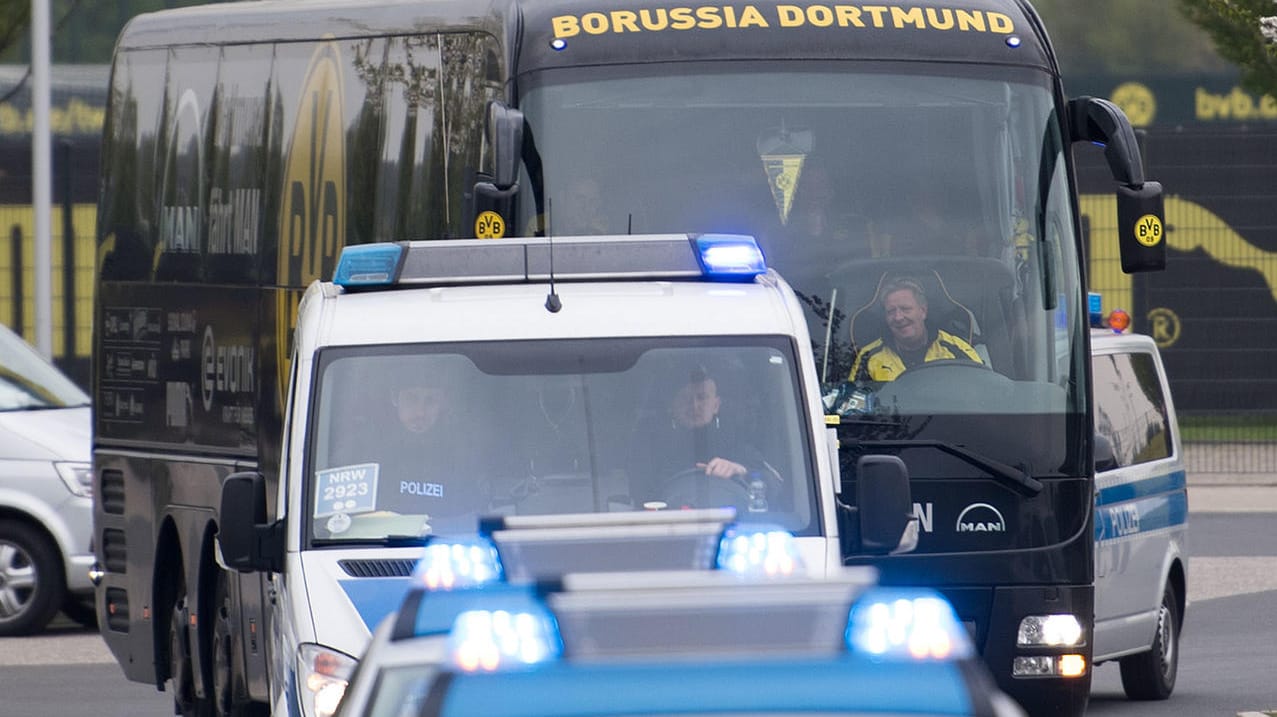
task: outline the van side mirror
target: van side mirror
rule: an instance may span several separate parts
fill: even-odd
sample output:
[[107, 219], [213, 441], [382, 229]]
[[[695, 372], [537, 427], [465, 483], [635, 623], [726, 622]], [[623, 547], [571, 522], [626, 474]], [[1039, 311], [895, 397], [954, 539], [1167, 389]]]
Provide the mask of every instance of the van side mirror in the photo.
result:
[[1161, 270], [1165, 268], [1166, 253], [1163, 193], [1160, 183], [1146, 180], [1140, 148], [1133, 128], [1122, 110], [1110, 101], [1092, 97], [1080, 97], [1069, 101], [1067, 107], [1067, 123], [1070, 142], [1086, 141], [1102, 145], [1111, 172], [1118, 185], [1116, 190], [1119, 240], [1122, 269], [1127, 273]]
[[264, 475], [254, 472], [241, 472], [228, 476], [222, 486], [219, 516], [218, 546], [222, 562], [226, 567], [242, 572], [280, 572], [283, 566], [284, 548], [282, 521], [267, 523], [267, 507]]
[[912, 551], [918, 545], [919, 521], [913, 514], [909, 475], [907, 467], [899, 457], [886, 455], [862, 455], [857, 464], [857, 506], [859, 517], [860, 547], [865, 553], [879, 555]]

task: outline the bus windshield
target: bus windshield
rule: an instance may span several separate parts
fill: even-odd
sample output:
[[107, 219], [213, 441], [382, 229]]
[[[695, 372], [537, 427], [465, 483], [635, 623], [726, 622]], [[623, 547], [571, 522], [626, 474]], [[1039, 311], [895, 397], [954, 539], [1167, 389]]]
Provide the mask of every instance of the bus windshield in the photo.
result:
[[311, 425], [310, 492], [311, 539], [322, 543], [475, 532], [480, 515], [533, 515], [724, 507], [734, 507], [740, 520], [775, 523], [799, 535], [819, 535], [809, 413], [804, 409], [791, 339], [752, 337], [556, 340], [336, 348], [323, 351]]
[[[769, 261], [794, 287], [806, 313], [829, 412], [841, 413], [844, 446], [880, 449], [885, 441], [943, 441], [1041, 477], [1086, 475], [1079, 447], [1085, 424], [1085, 383], [1078, 253], [1065, 153], [1049, 74], [1035, 69], [946, 64], [791, 61], [764, 63], [739, 61], [671, 63], [547, 70], [520, 78], [520, 103], [532, 141], [525, 140], [525, 171], [515, 230], [528, 236], [722, 231], [756, 236]], [[913, 467], [915, 478], [985, 475], [969, 461], [945, 459]]]

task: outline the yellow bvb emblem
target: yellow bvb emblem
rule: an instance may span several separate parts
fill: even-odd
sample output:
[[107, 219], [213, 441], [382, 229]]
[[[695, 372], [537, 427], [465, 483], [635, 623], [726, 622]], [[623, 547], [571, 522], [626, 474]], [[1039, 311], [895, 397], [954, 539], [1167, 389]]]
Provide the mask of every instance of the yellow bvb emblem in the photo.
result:
[[1156, 115], [1157, 105], [1155, 97], [1148, 87], [1138, 82], [1129, 82], [1118, 85], [1112, 92], [1111, 100], [1120, 107], [1127, 116], [1131, 124], [1135, 127], [1146, 127], [1152, 123]]
[[496, 239], [503, 238], [505, 233], [505, 222], [499, 214], [490, 210], [485, 210], [476, 217], [474, 230], [476, 238], [485, 239]]
[[1144, 246], [1151, 247], [1158, 245], [1163, 240], [1163, 227], [1161, 219], [1157, 216], [1152, 214], [1145, 214], [1136, 221], [1134, 229], [1137, 241]]

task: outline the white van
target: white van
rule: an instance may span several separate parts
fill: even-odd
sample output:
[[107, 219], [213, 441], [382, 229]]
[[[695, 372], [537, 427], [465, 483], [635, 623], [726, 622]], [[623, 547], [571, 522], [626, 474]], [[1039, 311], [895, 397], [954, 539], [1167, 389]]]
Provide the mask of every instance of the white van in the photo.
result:
[[1188, 513], [1186, 479], [1176, 416], [1163, 364], [1154, 341], [1148, 336], [1096, 329], [1091, 333], [1096, 441], [1095, 594], [1094, 664], [1118, 659], [1124, 691], [1131, 699], [1165, 700], [1175, 688], [1179, 655], [1179, 638], [1186, 606], [1187, 531]]
[[24, 635], [42, 631], [61, 608], [80, 623], [92, 624], [92, 585], [90, 581], [92, 524], [89, 397], [70, 380], [15, 333], [0, 324], [0, 636]]

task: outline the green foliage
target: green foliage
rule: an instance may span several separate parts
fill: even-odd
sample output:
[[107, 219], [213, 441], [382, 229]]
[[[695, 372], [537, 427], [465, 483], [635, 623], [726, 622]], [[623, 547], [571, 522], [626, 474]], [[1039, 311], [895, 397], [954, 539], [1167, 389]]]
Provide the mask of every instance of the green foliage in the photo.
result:
[[[1192, 73], [1216, 73], [1230, 70], [1231, 66], [1215, 52], [1209, 36], [1163, 0], [1033, 0], [1054, 45], [1065, 77], [1084, 74], [1131, 75], [1162, 75]], [[1273, 0], [1252, 0], [1271, 4]]]
[[1277, 95], [1277, 43], [1264, 37], [1260, 23], [1261, 18], [1277, 16], [1277, 4], [1272, 0], [1179, 0], [1179, 6], [1183, 14], [1211, 37], [1219, 54], [1238, 65], [1242, 70], [1241, 83], [1244, 88], [1254, 93]]
[[29, 26], [30, 0], [0, 0], [0, 53], [15, 44], [24, 34]]
[[[202, 0], [118, 0], [114, 2], [87, 2], [80, 0], [50, 0], [50, 21], [52, 25], [51, 58], [54, 64], [104, 64], [110, 62], [116, 38], [127, 22], [136, 15], [161, 9], [201, 4]], [[29, 15], [31, 0], [0, 0], [0, 63], [27, 64], [30, 56]]]

